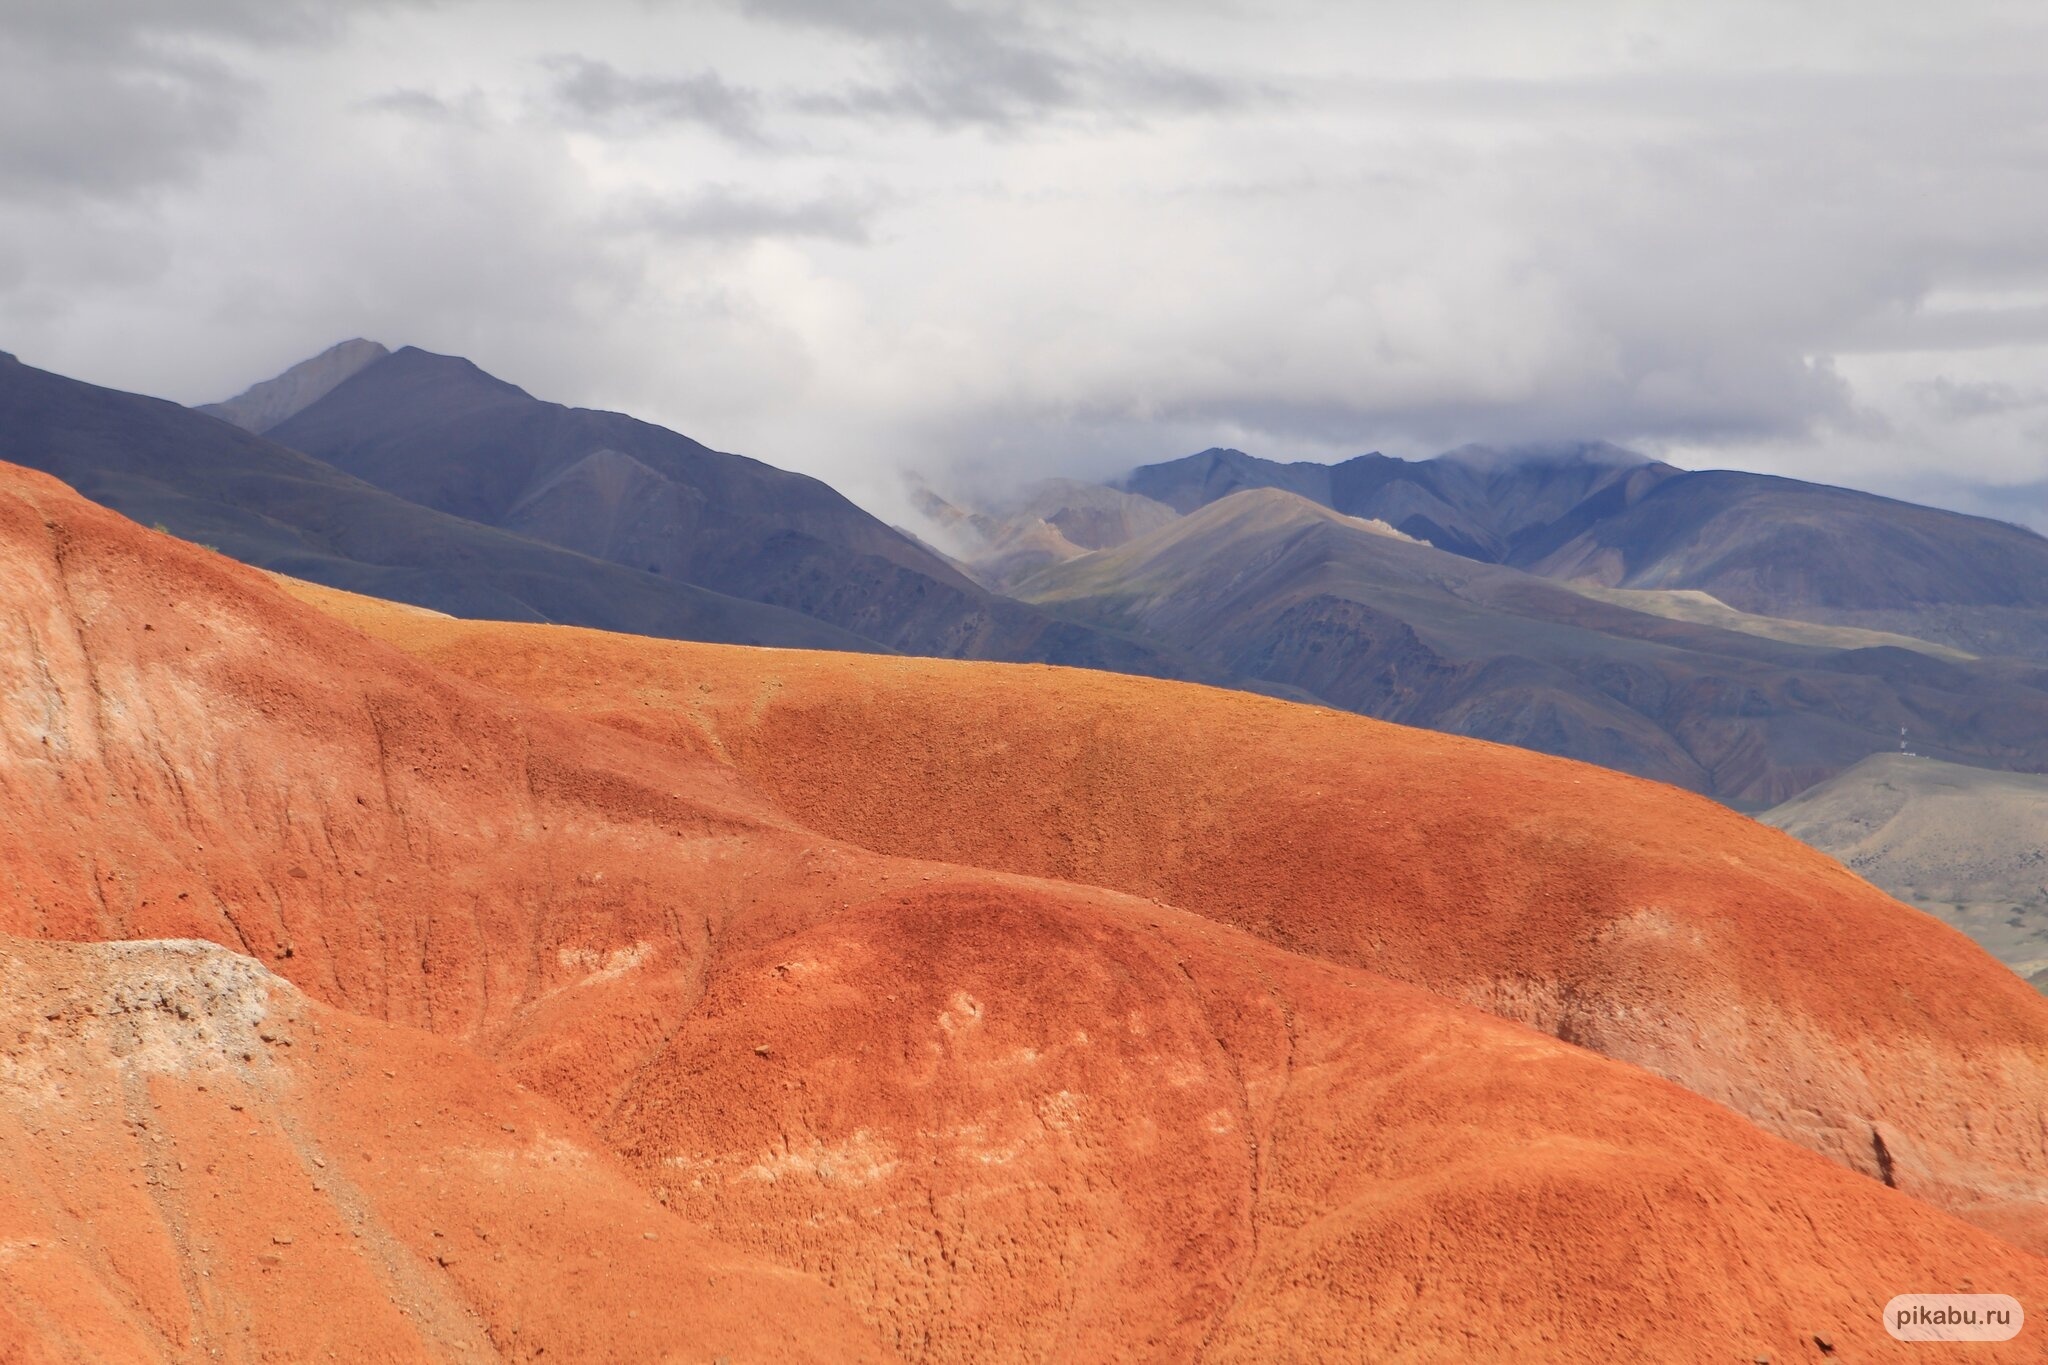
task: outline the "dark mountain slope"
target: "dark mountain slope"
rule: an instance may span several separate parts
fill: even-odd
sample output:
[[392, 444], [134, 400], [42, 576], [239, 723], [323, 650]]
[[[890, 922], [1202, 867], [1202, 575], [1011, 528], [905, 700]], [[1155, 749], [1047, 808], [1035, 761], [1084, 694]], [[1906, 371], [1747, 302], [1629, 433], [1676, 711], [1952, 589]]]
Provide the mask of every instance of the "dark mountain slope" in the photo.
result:
[[1357, 712], [1580, 758], [1751, 805], [1778, 801], [1890, 744], [1904, 724], [1923, 750], [1977, 764], [2036, 770], [2048, 766], [2048, 691], [2023, 667], [1978, 661], [1950, 662], [1905, 649], [1799, 643], [1641, 612], [1510, 568], [1474, 563], [1275, 490], [1243, 491], [1139, 540], [1045, 570], [1019, 586], [1019, 593], [1054, 610], [1166, 640], [1216, 668]]
[[1100, 485], [1067, 479], [1045, 479], [1026, 486], [1011, 499], [989, 510], [1010, 522], [1026, 519], [1041, 521], [1055, 529], [1067, 542], [1084, 551], [1107, 549], [1172, 523], [1176, 516], [1173, 510], [1148, 498]]
[[2048, 657], [2048, 539], [2020, 527], [1844, 489], [1755, 474], [1713, 471], [1677, 475], [1624, 506], [1586, 503], [1519, 548], [1514, 561], [1546, 576], [1585, 578], [1616, 586], [1698, 588], [1746, 611], [1909, 633], [1976, 652]]
[[1235, 449], [1212, 448], [1192, 456], [1137, 468], [1119, 484], [1124, 490], [1155, 500], [1185, 514], [1242, 490], [1275, 487], [1329, 506], [1333, 505], [1332, 466], [1311, 462], [1281, 463], [1256, 457]]
[[913, 486], [914, 501], [934, 534], [983, 585], [1002, 592], [1045, 567], [1097, 550], [1111, 548], [1173, 522], [1180, 514], [1160, 502], [1104, 485], [1064, 479], [1041, 480], [1011, 494], [962, 507], [921, 484]]
[[568, 622], [670, 637], [754, 644], [871, 650], [881, 646], [803, 615], [658, 578], [416, 506], [292, 450], [169, 402], [92, 386], [31, 367], [0, 357], [0, 459], [51, 473], [95, 501], [247, 562], [326, 584], [482, 619]]
[[940, 556], [868, 514], [819, 480], [711, 449], [678, 433], [627, 416], [546, 403], [458, 358], [405, 348], [364, 369], [273, 431], [276, 439], [413, 502], [672, 580], [795, 610], [905, 651], [948, 656], [1057, 662], [1168, 676], [1183, 672], [1177, 663], [1147, 646], [1055, 619], [976, 585]]
[[1133, 471], [1123, 486], [1187, 512], [1246, 488], [1274, 488], [1295, 493], [1350, 516], [1376, 519], [1441, 549], [1486, 562], [1510, 562], [1520, 543], [1602, 493], [1632, 499], [1678, 471], [1603, 442], [1506, 450], [1474, 445], [1426, 461], [1410, 461], [1371, 453], [1328, 466], [1307, 463], [1279, 464], [1232, 450], [1215, 450]]
[[1187, 512], [1245, 488], [1283, 488], [1351, 516], [1375, 518], [1451, 553], [1553, 577], [1620, 587], [1704, 591], [1739, 609], [1768, 616], [1897, 632], [1979, 653], [2048, 658], [2048, 539], [2016, 526], [1844, 489], [1771, 476], [1728, 471], [1686, 472], [1607, 444], [1501, 449], [1473, 446], [1415, 463], [1370, 453], [1332, 466], [1278, 463], [1220, 449], [1135, 470], [1123, 486]]
[[376, 342], [359, 338], [341, 342], [319, 355], [298, 364], [273, 379], [258, 383], [231, 399], [196, 409], [260, 435], [318, 400], [354, 374], [388, 355], [388, 349]]

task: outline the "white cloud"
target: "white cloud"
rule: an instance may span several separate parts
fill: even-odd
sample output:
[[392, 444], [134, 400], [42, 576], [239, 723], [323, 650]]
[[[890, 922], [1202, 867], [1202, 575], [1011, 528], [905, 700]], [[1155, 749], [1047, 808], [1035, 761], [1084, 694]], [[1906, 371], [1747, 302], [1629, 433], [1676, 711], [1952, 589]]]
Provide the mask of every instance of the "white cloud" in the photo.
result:
[[1734, 463], [1962, 501], [1975, 486], [2047, 480], [2048, 190], [2038, 139], [2048, 108], [2048, 30], [1997, 5], [1345, 5], [1333, 0], [1001, 4], [908, 0], [858, 8], [793, 1], [402, 6], [296, 7], [214, 0], [171, 27], [139, 0], [78, 11], [39, 1], [0, 20], [0, 51], [68, 62], [76, 78], [10, 90], [28, 114], [0, 129], [1, 344], [34, 363], [187, 400], [216, 398], [348, 334], [457, 351], [544, 396], [631, 409], [719, 445], [820, 474], [890, 511], [898, 465], [1096, 473], [1221, 442], [1284, 457], [1428, 452], [1470, 439], [1611, 437], [1697, 463]]

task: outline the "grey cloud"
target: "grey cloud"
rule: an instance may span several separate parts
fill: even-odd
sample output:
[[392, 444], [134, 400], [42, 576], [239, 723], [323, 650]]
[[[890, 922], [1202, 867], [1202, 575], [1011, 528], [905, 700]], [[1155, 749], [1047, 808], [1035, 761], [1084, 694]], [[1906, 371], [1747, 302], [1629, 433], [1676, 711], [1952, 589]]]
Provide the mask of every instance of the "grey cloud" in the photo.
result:
[[1250, 93], [1222, 80], [1195, 72], [1123, 59], [1071, 60], [1051, 52], [1000, 51], [975, 54], [970, 61], [950, 53], [944, 61], [913, 61], [914, 73], [893, 82], [853, 85], [840, 90], [798, 96], [792, 103], [805, 113], [913, 120], [947, 130], [977, 126], [1006, 132], [1061, 113], [1087, 113], [1128, 120], [1151, 114], [1205, 112], [1244, 102]]
[[1943, 375], [1912, 386], [1926, 406], [1945, 417], [1965, 419], [1999, 415], [2031, 407], [2048, 405], [2048, 394], [2023, 392], [2011, 384], [1994, 381], [1955, 381]]
[[62, 54], [29, 50], [0, 40], [0, 191], [28, 197], [115, 197], [186, 178], [206, 153], [228, 144], [239, 128], [242, 106], [255, 87], [216, 62], [172, 54], [132, 55], [120, 60], [81, 60]]
[[873, 0], [869, 3], [848, 4], [838, 0], [739, 0], [740, 9], [752, 16], [834, 31], [857, 38], [887, 40], [909, 45], [957, 49], [1015, 43], [1032, 28], [1016, 5], [977, 5], [956, 0]]
[[1903, 351], [1968, 350], [2004, 346], [2048, 343], [2048, 306], [2001, 307], [1925, 311], [1915, 307], [1891, 308], [1867, 320], [1844, 339], [1856, 349], [1870, 351], [1898, 350]]
[[[0, 307], [16, 349], [135, 387], [206, 399], [355, 331], [471, 352], [549, 396], [640, 410], [715, 441], [845, 482], [886, 463], [989, 456], [1021, 469], [1095, 472], [1221, 443], [1288, 458], [1437, 451], [1461, 442], [1604, 436], [1703, 461], [1777, 461], [1810, 478], [1939, 465], [2010, 487], [2048, 476], [2038, 374], [2048, 347], [2047, 57], [1974, 0], [1932, 11], [1897, 0], [1843, 0], [1821, 17], [1735, 0], [1706, 27], [1641, 6], [1354, 6], [1335, 0], [588, 0], [568, 14], [537, 3], [447, 5], [355, 43], [348, 28], [376, 6], [344, 0], [0, 0]], [[256, 108], [276, 112], [277, 138], [250, 137]]]
[[0, 22], [0, 187], [14, 194], [50, 198], [116, 198], [187, 179], [205, 156], [232, 143], [259, 85], [209, 49], [223, 42], [259, 47], [314, 41], [337, 32], [352, 14], [405, 0], [361, 0], [333, 5], [316, 0], [197, 0], [173, 5], [150, 0], [12, 0]]
[[944, 129], [976, 126], [1006, 131], [1058, 113], [1089, 113], [1121, 118], [1223, 109], [1268, 94], [1213, 75], [1101, 47], [1030, 21], [1018, 9], [976, 7], [947, 0], [887, 0], [873, 5], [843, 5], [824, 0], [743, 0], [746, 11], [756, 16], [833, 33], [874, 47], [890, 70], [889, 78], [798, 95], [793, 102], [802, 112], [915, 120]]
[[474, 94], [458, 99], [452, 99], [419, 88], [399, 88], [358, 101], [356, 107], [366, 112], [389, 114], [429, 123], [477, 126], [484, 120], [482, 96]]
[[805, 113], [912, 119], [948, 129], [976, 125], [1009, 130], [1042, 114], [1071, 108], [1083, 100], [1071, 66], [1050, 54], [999, 53], [989, 65], [973, 66], [955, 61], [919, 64], [928, 67], [914, 76], [886, 84], [857, 84], [835, 92], [801, 95], [793, 103]]
[[648, 76], [627, 74], [609, 63], [574, 54], [549, 58], [544, 63], [554, 76], [552, 95], [557, 104], [586, 119], [607, 125], [644, 128], [681, 123], [702, 125], [737, 142], [759, 145], [769, 142], [762, 124], [762, 100], [758, 91], [729, 84], [713, 70], [682, 76]]
[[1373, 447], [1432, 453], [1470, 441], [1504, 444], [1581, 440], [1591, 433], [1621, 442], [1655, 437], [1713, 444], [1810, 431], [1823, 424], [1863, 430], [1882, 420], [1858, 408], [1848, 386], [1828, 363], [1782, 353], [1767, 355], [1728, 352], [1671, 358], [1661, 365], [1644, 356], [1625, 360], [1608, 380], [1490, 400], [1463, 391], [1424, 401], [1377, 398], [1279, 398], [1250, 385], [1199, 397], [1133, 407], [1096, 408], [1066, 416], [1134, 433], [1185, 432], [1196, 448], [1219, 443], [1218, 432], [1249, 449], [1354, 453]]
[[1195, 113], [1222, 110], [1251, 103], [1276, 104], [1282, 100], [1278, 91], [1269, 86], [1249, 83], [1191, 69], [1155, 63], [1121, 56], [1107, 61], [1101, 69], [1107, 85], [1121, 92], [1142, 110]]
[[17, 38], [55, 52], [89, 57], [160, 41], [195, 37], [224, 38], [259, 44], [302, 41], [334, 31], [352, 12], [383, 7], [391, 0], [358, 0], [354, 3], [323, 3], [319, 0], [182, 0], [174, 5], [155, 0], [14, 0], [7, 13], [6, 30]]
[[666, 237], [714, 241], [738, 241], [771, 238], [806, 238], [861, 245], [870, 241], [872, 220], [882, 206], [878, 196], [841, 194], [784, 201], [754, 195], [725, 185], [678, 198], [643, 204], [623, 218], [627, 226]]

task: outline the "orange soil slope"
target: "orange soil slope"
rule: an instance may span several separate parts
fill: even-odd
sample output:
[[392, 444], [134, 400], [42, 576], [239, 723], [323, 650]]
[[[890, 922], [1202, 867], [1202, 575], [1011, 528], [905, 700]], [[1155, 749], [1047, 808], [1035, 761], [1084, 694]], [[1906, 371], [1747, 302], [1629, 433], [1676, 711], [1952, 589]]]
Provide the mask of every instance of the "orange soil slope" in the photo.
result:
[[[603, 1112], [609, 1091], [695, 997], [708, 944], [751, 911], [839, 901], [832, 872], [804, 860], [819, 836], [796, 828], [720, 771], [442, 676], [280, 596], [264, 576], [91, 507], [55, 482], [22, 473], [0, 482], [0, 689], [9, 721], [0, 734], [0, 827], [18, 835], [0, 842], [0, 931], [41, 938], [208, 938], [249, 953], [324, 1003], [469, 1041], [575, 1080], [582, 1113]], [[556, 1013], [583, 1020], [580, 1030], [548, 1030]]]
[[[2048, 1263], [1784, 1141], [1671, 1083], [1396, 982], [1291, 956], [1192, 915], [1112, 896], [1056, 899], [995, 881], [877, 902], [729, 961], [672, 1049], [628, 1094], [610, 1135], [667, 1201], [729, 1239], [819, 1272], [866, 1304], [886, 1304], [891, 1345], [918, 1359], [1703, 1362], [1820, 1360], [1817, 1337], [1854, 1359], [1919, 1359], [1881, 1331], [1879, 1309], [1897, 1284], [2004, 1285], [2030, 1305], [2048, 1283]], [[760, 1045], [769, 1051], [752, 1067], [717, 1064]], [[2022, 1338], [2003, 1349], [2029, 1360], [2040, 1342]]]
[[196, 942], [55, 946], [0, 938], [0, 1164], [0, 1360], [706, 1360], [718, 1355], [820, 1361], [881, 1358], [869, 1331], [816, 1281], [714, 1243], [645, 1196], [570, 1118], [459, 1048], [318, 1006], [248, 959]]
[[1891, 899], [1809, 848], [1703, 798], [1581, 764], [1244, 694], [1090, 672], [725, 648], [400, 614], [376, 602], [298, 588], [309, 599], [446, 670], [729, 763], [807, 825], [871, 849], [1111, 887], [1192, 909], [1298, 952], [1412, 981], [1670, 1077], [1787, 1137], [2036, 1246], [2048, 1246], [2048, 1004], [1959, 933]]
[[[434, 1029], [580, 1114], [679, 1221], [830, 1286], [867, 1326], [877, 1347], [917, 1360], [1309, 1359], [1338, 1353], [1415, 1360], [1803, 1359], [1819, 1333], [1862, 1358], [1929, 1359], [1881, 1333], [1877, 1307], [1900, 1290], [1975, 1286], [2048, 1302], [2048, 1262], [1784, 1142], [1656, 1077], [1361, 970], [1310, 960], [1198, 915], [1115, 892], [879, 855], [803, 829], [714, 760], [547, 711], [442, 673], [296, 604], [259, 575], [133, 526], [39, 477], [0, 469], [0, 707], [0, 906], [11, 932], [42, 938], [202, 937], [251, 950], [325, 1004]], [[506, 1204], [459, 1175], [543, 1124], [478, 1062], [466, 1080], [450, 1044], [306, 1006], [288, 1058], [243, 1047], [292, 1079], [260, 1112], [316, 1149], [419, 1255], [473, 1207], [494, 1208], [537, 1253], [532, 1283], [434, 1282], [444, 1296], [390, 1301], [495, 1322], [546, 1293], [564, 1332], [599, 1332], [603, 1296], [541, 1288], [547, 1248], [572, 1265], [646, 1207], [602, 1204], [585, 1225], [552, 1213], [542, 1171], [505, 1180]], [[65, 1213], [83, 1267], [12, 1285], [6, 1311], [39, 1334], [178, 1328], [170, 1266], [213, 1264], [144, 1253], [153, 1216], [131, 1203]], [[7, 1148], [7, 1187], [48, 1191], [6, 1207], [29, 1220], [120, 1183], [133, 1149], [85, 1144], [76, 1170], [41, 1130]], [[6, 1027], [0, 1079], [53, 1049], [142, 1117], [115, 1042], [126, 1024], [59, 1025], [34, 1005]], [[169, 1109], [165, 1144], [233, 1138], [211, 1095], [147, 1082]], [[216, 1223], [189, 1212], [198, 1245], [265, 1254], [269, 1209], [244, 1205]], [[291, 1175], [298, 1147], [260, 1134], [249, 1158]], [[434, 1076], [383, 1060], [410, 1046], [442, 1060]], [[2020, 1361], [2039, 1352], [2026, 1340], [1970, 1358]], [[68, 999], [91, 992], [22, 952]], [[396, 1253], [347, 1273], [364, 1287]], [[24, 1128], [51, 1121], [8, 1100]]]

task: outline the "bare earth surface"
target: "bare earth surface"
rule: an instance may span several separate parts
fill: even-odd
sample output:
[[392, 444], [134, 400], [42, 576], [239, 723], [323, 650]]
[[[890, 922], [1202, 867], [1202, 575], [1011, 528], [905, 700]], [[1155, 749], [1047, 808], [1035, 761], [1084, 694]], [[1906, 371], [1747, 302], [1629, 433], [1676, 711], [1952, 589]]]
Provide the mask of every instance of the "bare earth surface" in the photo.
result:
[[2048, 777], [1971, 768], [1910, 754], [1879, 754], [1758, 817], [1825, 852], [1880, 887], [1958, 927], [2038, 987], [2048, 991]]
[[1705, 799], [1581, 764], [1244, 694], [1101, 674], [645, 642], [593, 633], [436, 620], [329, 597], [349, 618], [443, 667], [695, 753], [716, 753], [806, 824], [871, 849], [1124, 890], [1232, 924], [1292, 952], [1413, 982], [1664, 1075], [1854, 1169], [1878, 1176], [2040, 1247], [2048, 1240], [2048, 1013], [2039, 997], [1959, 933], [1887, 897], [1805, 846]]
[[39, 945], [12, 939], [0, 945], [0, 1161], [0, 1342], [33, 1343], [25, 1360], [702, 1360], [732, 1352], [820, 1362], [883, 1357], [861, 1325], [816, 1281], [715, 1243], [647, 1197], [577, 1122], [458, 1046], [320, 1006], [248, 959], [200, 942]]
[[[2048, 1304], [2038, 1247], [2048, 1006], [1968, 942], [1779, 835], [1681, 794], [1574, 765], [1255, 698], [1086, 673], [682, 646], [537, 627], [482, 627], [316, 591], [317, 611], [260, 574], [125, 522], [43, 477], [0, 470], [0, 979], [0, 1359], [411, 1359], [1720, 1361], [1952, 1357], [1888, 1338], [1877, 1311], [1895, 1292], [1976, 1289]], [[2037, 1360], [2030, 1336], [1952, 1359]]]

